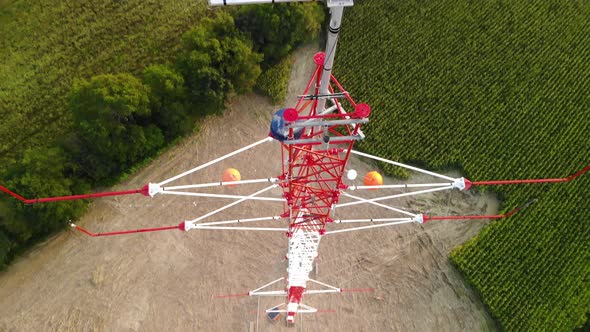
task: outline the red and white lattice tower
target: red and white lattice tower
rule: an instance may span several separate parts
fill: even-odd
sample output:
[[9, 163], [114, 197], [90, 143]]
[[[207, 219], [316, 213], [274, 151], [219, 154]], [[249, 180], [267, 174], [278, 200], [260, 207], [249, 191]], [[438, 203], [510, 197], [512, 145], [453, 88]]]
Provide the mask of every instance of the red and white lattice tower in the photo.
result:
[[[328, 3], [331, 8], [331, 17], [326, 46], [327, 53], [319, 53], [315, 55], [314, 60], [317, 66], [303, 94], [299, 96], [296, 107], [282, 110], [275, 114], [271, 128], [271, 136], [280, 141], [282, 146], [283, 163], [282, 174], [279, 179], [284, 180], [281, 185], [287, 202], [289, 221], [288, 269], [287, 286], [287, 321], [292, 323], [301, 303], [318, 251], [320, 241], [326, 230], [326, 224], [331, 222], [331, 211], [338, 202], [343, 185], [342, 178], [355, 141], [363, 137], [360, 126], [368, 121], [370, 107], [365, 104], [357, 104], [331, 74], [342, 17], [344, 5], [352, 5], [352, 1], [332, 1], [336, 4]], [[346, 109], [341, 101], [346, 101], [350, 109]], [[327, 100], [331, 104], [326, 108]]]

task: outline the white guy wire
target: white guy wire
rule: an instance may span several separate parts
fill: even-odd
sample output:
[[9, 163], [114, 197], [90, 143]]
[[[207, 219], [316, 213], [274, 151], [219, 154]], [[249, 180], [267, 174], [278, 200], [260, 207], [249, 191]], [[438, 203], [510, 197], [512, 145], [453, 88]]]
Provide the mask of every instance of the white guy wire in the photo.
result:
[[258, 218], [240, 219], [231, 220], [214, 222], [205, 223], [201, 223], [198, 225], [203, 226], [219, 225], [224, 224], [240, 223], [253, 222], [259, 221], [274, 220], [278, 220], [282, 218], [279, 216], [274, 216], [272, 217], [262, 217]]
[[327, 287], [333, 290], [337, 290], [340, 291], [340, 288], [332, 286], [322, 282], [309, 278], [308, 277], [308, 281], [310, 281], [317, 284]]
[[399, 221], [403, 221], [412, 220], [408, 218], [367, 218], [365, 219], [339, 219], [333, 220], [333, 223], [353, 223], [372, 222], [384, 222]]
[[224, 210], [240, 203], [248, 199], [249, 198], [256, 196], [264, 192], [274, 188], [278, 186], [279, 185], [274, 184], [270, 186], [269, 186], [241, 199], [224, 206], [218, 209], [208, 213], [200, 217], [193, 220], [187, 221], [184, 223], [190, 223], [192, 224]]
[[351, 153], [355, 154], [380, 161], [394, 165], [412, 170], [426, 174], [445, 179], [452, 181], [455, 181], [455, 179], [447, 176], [429, 171], [412, 166], [393, 161], [382, 158], [372, 155], [353, 150], [351, 150]]
[[207, 197], [214, 198], [220, 198], [239, 199], [256, 200], [271, 201], [284, 202], [287, 200], [283, 198], [269, 197], [254, 197], [239, 195], [216, 194], [208, 193], [200, 193], [186, 192], [166, 191], [162, 191], [161, 194], [175, 195], [186, 196]]
[[260, 297], [267, 296], [286, 296], [288, 292], [284, 291], [262, 291], [264, 292], [259, 292], [248, 295], [251, 296], [256, 296]]
[[404, 214], [414, 217], [417, 215], [403, 210], [392, 207], [383, 204], [368, 200], [364, 198], [359, 197], [343, 192], [341, 193], [346, 196], [363, 202], [368, 203], [385, 208], [394, 211]]
[[249, 292], [249, 294], [255, 293], [256, 292], [267, 287], [280, 281], [285, 279], [286, 278], [282, 277], [278, 279], [277, 279], [266, 284], [256, 289]]
[[215, 182], [199, 184], [186, 185], [166, 187], [161, 188], [164, 191], [171, 190], [188, 189], [208, 187], [223, 186], [231, 186], [245, 184], [260, 183], [269, 182], [274, 183], [278, 181], [278, 178], [268, 178], [264, 179], [258, 179], [246, 180], [234, 181], [222, 182], [224, 181], [219, 182]]
[[328, 289], [326, 290], [306, 290], [304, 293], [304, 295], [313, 294], [333, 293], [339, 293], [342, 291], [340, 290]]
[[195, 224], [197, 225], [193, 225], [190, 229], [202, 229], [223, 230], [236, 230], [257, 231], [277, 231], [286, 232], [290, 229], [286, 228], [274, 228], [252, 227], [238, 227], [224, 226], [226, 227], [220, 226], [200, 226], [200, 224]]
[[218, 158], [201, 165], [185, 172], [168, 179], [157, 184], [162, 187], [163, 185], [178, 179], [187, 175], [216, 163], [230, 157], [245, 151], [258, 145], [267, 142], [274, 140], [272, 137], [266, 137], [266, 138], [242, 148], [234, 151]]
[[361, 190], [370, 189], [368, 190], [377, 189], [388, 189], [397, 188], [402, 189], [409, 188], [432, 187], [439, 187], [453, 185], [453, 183], [429, 183], [427, 184], [405, 184], [387, 185], [365, 186], [351, 186], [347, 189], [352, 190]]
[[412, 192], [405, 193], [394, 195], [368, 199], [361, 201], [352, 202], [339, 204], [336, 205], [336, 208], [347, 206], [356, 205], [358, 204], [374, 202], [384, 200], [402, 197], [422, 194], [452, 189], [455, 188], [452, 186], [446, 186], [448, 187], [444, 187], [424, 190]]
[[383, 224], [379, 224], [375, 225], [365, 226], [350, 228], [326, 232], [325, 235], [345, 232], [354, 231], [373, 228], [389, 226], [393, 225], [397, 225], [415, 222], [411, 220], [407, 220], [405, 221], [401, 221]]

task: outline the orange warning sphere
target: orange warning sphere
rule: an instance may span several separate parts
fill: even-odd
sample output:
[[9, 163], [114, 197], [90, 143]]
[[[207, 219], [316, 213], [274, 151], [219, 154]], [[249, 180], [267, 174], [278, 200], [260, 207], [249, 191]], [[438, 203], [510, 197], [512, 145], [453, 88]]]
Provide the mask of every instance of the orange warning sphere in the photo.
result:
[[372, 171], [368, 173], [367, 173], [364, 178], [364, 184], [367, 186], [375, 186], [382, 185], [383, 183], [383, 179], [381, 175], [381, 174], [376, 171]]
[[238, 170], [237, 170], [233, 168], [229, 168], [225, 169], [222, 175], [222, 181], [225, 182], [241, 181], [241, 176]]

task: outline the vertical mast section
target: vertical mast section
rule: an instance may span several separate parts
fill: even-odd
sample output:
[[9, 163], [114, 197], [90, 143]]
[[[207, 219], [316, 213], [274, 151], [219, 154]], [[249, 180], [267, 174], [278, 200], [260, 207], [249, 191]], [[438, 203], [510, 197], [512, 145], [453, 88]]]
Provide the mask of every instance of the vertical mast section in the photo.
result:
[[[331, 15], [328, 30], [325, 54], [319, 89], [320, 94], [329, 94], [329, 87], [336, 50], [343, 14], [344, 7], [339, 6], [337, 7], [332, 7], [330, 10]], [[321, 99], [318, 104], [318, 108], [320, 112], [324, 111], [326, 99]]]
[[357, 104], [332, 75], [332, 70], [343, 13], [344, 5], [352, 5], [352, 1], [328, 1], [331, 14], [325, 53], [318, 53], [313, 57], [317, 66], [305, 90], [294, 108], [279, 110], [273, 120], [275, 131], [271, 130], [271, 135], [281, 142], [283, 153], [283, 180], [282, 185], [290, 219], [289, 231], [287, 290], [287, 322], [294, 323], [296, 315], [300, 306], [314, 261], [318, 255], [319, 244], [327, 223], [332, 221], [330, 214], [338, 200], [342, 189], [347, 188], [341, 180], [354, 143], [363, 138], [360, 134], [360, 126], [368, 121], [370, 107], [365, 104]]
[[[336, 79], [332, 76], [332, 70], [344, 7], [353, 5], [353, 0], [325, 0], [331, 14], [325, 53], [318, 53], [314, 57], [317, 67], [303, 95], [299, 97], [296, 107], [278, 111], [273, 118], [270, 135], [281, 142], [283, 157], [283, 173], [280, 177], [284, 196], [287, 201], [285, 216], [289, 216], [289, 243], [287, 257], [289, 261], [287, 287], [287, 322], [293, 323], [302, 299], [317, 253], [321, 237], [325, 232], [325, 224], [331, 221], [330, 212], [338, 201], [342, 189], [347, 188], [342, 182], [342, 176], [355, 141], [361, 139], [360, 125], [367, 122], [371, 107], [365, 104], [356, 104]], [[210, 5], [232, 5], [300, 1], [302, 0], [209, 0]], [[346, 111], [338, 99], [343, 99], [348, 102], [350, 112]], [[331, 105], [328, 109], [324, 108], [329, 100]]]

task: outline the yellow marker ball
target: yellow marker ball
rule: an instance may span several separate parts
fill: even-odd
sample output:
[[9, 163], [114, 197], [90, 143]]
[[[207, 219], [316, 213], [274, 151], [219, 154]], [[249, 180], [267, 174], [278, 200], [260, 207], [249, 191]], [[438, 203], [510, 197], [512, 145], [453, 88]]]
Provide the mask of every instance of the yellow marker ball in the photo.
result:
[[225, 169], [222, 175], [222, 181], [225, 182], [241, 181], [241, 176], [238, 170], [237, 170], [233, 168], [229, 168]]
[[376, 171], [372, 171], [368, 173], [367, 173], [364, 178], [364, 184], [367, 186], [378, 186], [383, 184], [383, 179], [381, 175], [381, 174]]

